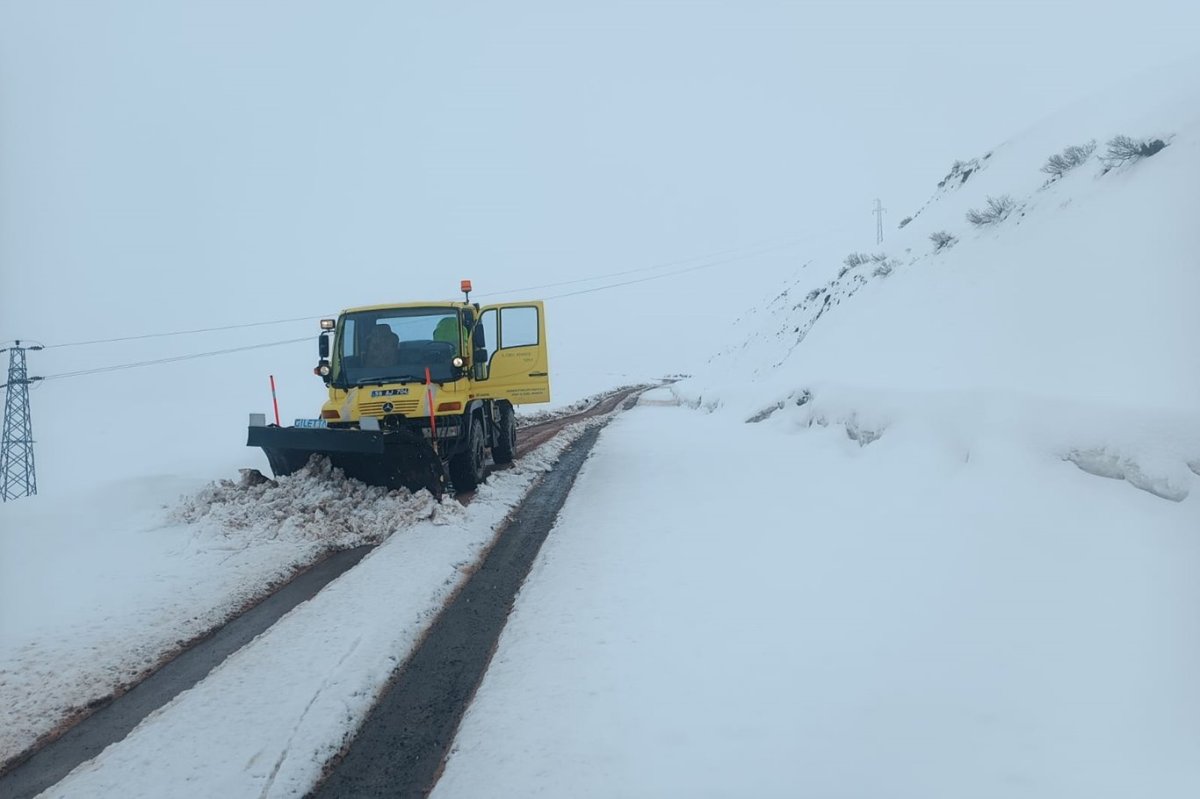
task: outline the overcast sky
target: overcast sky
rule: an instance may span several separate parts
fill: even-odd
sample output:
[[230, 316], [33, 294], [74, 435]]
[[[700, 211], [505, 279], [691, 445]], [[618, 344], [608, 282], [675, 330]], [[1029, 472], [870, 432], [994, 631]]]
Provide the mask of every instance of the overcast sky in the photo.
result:
[[[479, 296], [814, 235], [874, 246], [873, 199], [882, 198], [891, 226], [925, 200], [954, 159], [977, 156], [1071, 102], [1144, 70], [1181, 61], [1200, 50], [1200, 3], [1178, 0], [1146, 4], [1004, 0], [925, 2], [397, 2], [65, 2], [0, 0], [0, 341], [24, 335], [47, 343], [324, 313], [352, 304], [454, 296], [459, 277], [473, 277]], [[804, 257], [802, 245], [678, 278], [554, 301], [552, 329], [570, 331], [569, 317], [593, 330], [608, 319], [646, 326], [662, 298], [715, 297], [733, 315], [775, 287], [775, 274]], [[255, 329], [239, 334], [247, 342], [278, 339], [280, 331]], [[91, 355], [100, 362], [121, 362], [122, 351]], [[173, 340], [175, 351], [193, 351], [204, 343]]]

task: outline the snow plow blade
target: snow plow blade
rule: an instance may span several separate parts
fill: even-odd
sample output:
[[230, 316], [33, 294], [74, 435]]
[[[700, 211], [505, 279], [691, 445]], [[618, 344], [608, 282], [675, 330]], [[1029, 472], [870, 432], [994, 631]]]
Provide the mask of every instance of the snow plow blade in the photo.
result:
[[442, 461], [422, 436], [406, 431], [375, 431], [265, 426], [250, 425], [247, 445], [262, 448], [276, 477], [293, 474], [305, 467], [314, 454], [327, 457], [333, 467], [343, 470], [347, 476], [371, 485], [394, 489], [405, 487], [412, 491], [426, 489], [438, 499], [444, 493], [447, 479]]

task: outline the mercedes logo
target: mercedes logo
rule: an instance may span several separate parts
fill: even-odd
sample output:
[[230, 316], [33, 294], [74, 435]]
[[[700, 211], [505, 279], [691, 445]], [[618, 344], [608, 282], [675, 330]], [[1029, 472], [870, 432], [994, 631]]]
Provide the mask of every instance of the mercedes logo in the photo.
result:
[[389, 413], [393, 411], [394, 407], [393, 403], [389, 401], [382, 404], [382, 409], [385, 413]]

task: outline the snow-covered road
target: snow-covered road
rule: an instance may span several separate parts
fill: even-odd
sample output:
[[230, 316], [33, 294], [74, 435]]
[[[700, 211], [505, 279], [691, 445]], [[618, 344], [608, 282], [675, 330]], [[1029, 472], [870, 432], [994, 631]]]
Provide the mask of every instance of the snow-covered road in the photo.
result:
[[[818, 398], [801, 408], [793, 404], [752, 425], [728, 409], [710, 413], [674, 403], [688, 388], [653, 390], [605, 429], [517, 601], [488, 672], [456, 738], [437, 796], [963, 796], [1194, 796], [1200, 788], [1200, 647], [1193, 612], [1200, 604], [1200, 508], [1090, 475], [987, 413], [953, 419], [953, 435], [937, 435], [952, 404], [899, 414], [864, 447]], [[431, 520], [410, 523], [347, 573], [115, 744], [48, 791], [46, 796], [187, 796], [266, 797], [306, 791], [359, 724], [392, 669], [403, 660], [514, 502], [566, 444], [563, 439], [491, 479], [468, 508], [441, 507]], [[246, 512], [236, 504], [215, 504], [205, 518], [214, 531]], [[833, 406], [873, 396], [831, 393]], [[871, 419], [867, 408], [847, 419]]]
[[838, 426], [785, 435], [785, 424], [746, 425], [730, 415], [659, 406], [624, 414], [605, 430], [522, 592], [493, 663], [463, 724], [435, 796], [757, 796], [1190, 797], [1200, 794], [1200, 657], [1193, 619], [1200, 602], [1196, 505], [1167, 502], [991, 436], [974, 441], [968, 463], [955, 448], [898, 432], [861, 448]]
[[[260, 497], [231, 486], [216, 486], [198, 495], [212, 503], [201, 520], [157, 531], [165, 537], [188, 532], [199, 547], [231, 530], [248, 540], [267, 540], [272, 529], [299, 551], [294, 535], [308, 523], [321, 528], [337, 527], [332, 521], [402, 524], [357, 565], [216, 668], [204, 680], [147, 717], [136, 729], [48, 790], [45, 795], [60, 797], [248, 797], [287, 796], [306, 791], [318, 778], [326, 761], [351, 737], [397, 666], [408, 656], [445, 601], [463, 581], [511, 509], [572, 440], [601, 419], [577, 423], [506, 470], [493, 474], [466, 508], [447, 498], [437, 505], [425, 494], [423, 515], [402, 520], [384, 513], [394, 505], [407, 508], [408, 492], [358, 498], [362, 507], [331, 518], [307, 511], [297, 495], [320, 490], [312, 476], [298, 475]], [[12, 672], [0, 670], [0, 689], [11, 696], [36, 678], [20, 661], [23, 650], [13, 648]], [[109, 620], [110, 648], [143, 635], [135, 620], [131, 627]], [[165, 565], [154, 559], [140, 559], [141, 581], [167, 579], [156, 572]], [[172, 607], [151, 606], [164, 630], [177, 622]], [[284, 531], [264, 525], [262, 517], [274, 517], [273, 506], [291, 522]], [[64, 653], [65, 665], [84, 669], [87, 652]], [[28, 727], [45, 719], [17, 714], [29, 701], [7, 712]], [[241, 523], [254, 504], [265, 507], [248, 528]], [[198, 581], [216, 571], [201, 559], [194, 573]], [[346, 487], [326, 477], [331, 493]], [[96, 578], [78, 563], [81, 578]]]

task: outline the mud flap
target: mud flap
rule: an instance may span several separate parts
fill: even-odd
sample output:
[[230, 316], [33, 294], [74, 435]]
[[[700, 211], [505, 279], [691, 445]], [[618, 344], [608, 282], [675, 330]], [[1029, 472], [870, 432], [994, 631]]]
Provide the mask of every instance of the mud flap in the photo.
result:
[[371, 485], [394, 489], [405, 487], [412, 491], [426, 489], [439, 499], [445, 491], [447, 479], [442, 461], [423, 437], [410, 431], [391, 431], [387, 432], [320, 428], [291, 428], [253, 425], [248, 428], [247, 445], [263, 449], [275, 477], [290, 475], [304, 468], [315, 454], [328, 458], [332, 466], [343, 470], [347, 476]]

